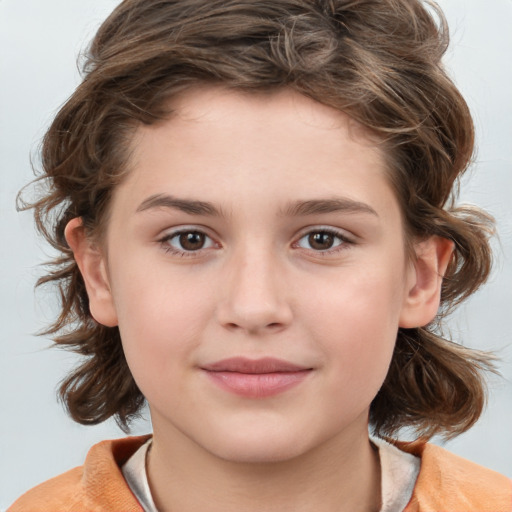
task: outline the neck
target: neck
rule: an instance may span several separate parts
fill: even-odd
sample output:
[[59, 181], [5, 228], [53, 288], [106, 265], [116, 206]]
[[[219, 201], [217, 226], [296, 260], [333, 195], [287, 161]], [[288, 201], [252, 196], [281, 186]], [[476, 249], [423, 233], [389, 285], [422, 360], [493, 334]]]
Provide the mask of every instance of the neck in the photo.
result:
[[221, 459], [197, 446], [192, 440], [162, 435], [156, 429], [148, 464], [148, 478], [157, 509], [162, 512], [177, 510], [184, 512], [227, 512], [244, 510], [244, 512], [304, 512], [314, 510], [318, 512], [374, 512], [380, 509], [380, 467], [377, 452], [372, 448], [366, 433], [358, 436], [338, 436], [309, 452], [290, 460], [260, 463], [235, 462]]

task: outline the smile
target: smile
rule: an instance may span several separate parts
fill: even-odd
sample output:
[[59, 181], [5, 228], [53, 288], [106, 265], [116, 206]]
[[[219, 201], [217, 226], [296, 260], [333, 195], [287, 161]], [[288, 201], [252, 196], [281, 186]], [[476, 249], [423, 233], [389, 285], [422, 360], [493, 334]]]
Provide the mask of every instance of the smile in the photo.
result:
[[208, 365], [201, 368], [212, 382], [226, 391], [249, 398], [263, 398], [276, 395], [298, 385], [312, 372], [312, 368], [303, 367], [284, 361], [272, 358], [266, 358], [255, 360], [243, 358], [230, 358]]

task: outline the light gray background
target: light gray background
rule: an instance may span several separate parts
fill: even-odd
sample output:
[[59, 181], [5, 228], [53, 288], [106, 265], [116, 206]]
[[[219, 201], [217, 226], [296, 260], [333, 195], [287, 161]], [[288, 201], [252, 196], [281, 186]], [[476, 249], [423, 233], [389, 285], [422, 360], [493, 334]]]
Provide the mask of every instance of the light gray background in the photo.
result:
[[[16, 192], [32, 178], [29, 160], [53, 115], [79, 82], [76, 56], [119, 0], [0, 0], [0, 256], [1, 266], [0, 313], [0, 511], [25, 490], [50, 477], [82, 463], [88, 447], [98, 440], [123, 435], [112, 422], [95, 427], [78, 426], [68, 419], [55, 398], [55, 390], [59, 381], [73, 364], [73, 357], [58, 350], [48, 350], [49, 340], [33, 336], [54, 316], [55, 308], [52, 297], [40, 291], [34, 297], [33, 284], [42, 271], [36, 267], [48, 258], [49, 250], [35, 235], [30, 213], [17, 214], [14, 207]], [[496, 216], [501, 237], [497, 250], [497, 263], [491, 282], [454, 316], [451, 325], [453, 338], [464, 340], [467, 345], [497, 350], [502, 358], [501, 368], [504, 378], [491, 380], [492, 397], [486, 414], [472, 431], [447, 444], [451, 450], [512, 477], [512, 274], [512, 96], [510, 92], [512, 80], [512, 0], [440, 0], [452, 29], [452, 45], [445, 62], [469, 102], [475, 118], [479, 150], [470, 182], [463, 185], [462, 199], [483, 206]], [[135, 434], [150, 431], [150, 423], [141, 422], [134, 427]]]

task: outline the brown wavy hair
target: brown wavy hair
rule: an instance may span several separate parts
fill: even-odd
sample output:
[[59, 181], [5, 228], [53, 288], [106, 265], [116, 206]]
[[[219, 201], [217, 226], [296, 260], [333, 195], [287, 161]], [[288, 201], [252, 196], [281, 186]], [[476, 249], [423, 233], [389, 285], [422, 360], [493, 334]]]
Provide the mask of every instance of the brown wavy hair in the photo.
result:
[[250, 92], [267, 92], [286, 87], [348, 114], [378, 135], [387, 156], [390, 179], [400, 203], [408, 241], [436, 235], [454, 241], [455, 251], [443, 281], [439, 315], [429, 326], [398, 331], [394, 355], [386, 380], [371, 405], [370, 422], [377, 435], [395, 436], [402, 427], [411, 427], [417, 436], [454, 436], [468, 429], [480, 417], [485, 401], [484, 370], [493, 368], [491, 356], [443, 339], [439, 323], [452, 308], [475, 291], [487, 279], [492, 262], [488, 239], [494, 230], [492, 218], [473, 207], [454, 207], [457, 181], [472, 159], [474, 135], [469, 108], [440, 63], [448, 44], [448, 31], [442, 12], [434, 3], [417, 0], [124, 0], [101, 26], [85, 56], [83, 81], [61, 109], [46, 134], [42, 146], [42, 172], [38, 180], [47, 186], [39, 199], [21, 208], [34, 208], [37, 227], [61, 256], [51, 261], [48, 273], [37, 282], [57, 284], [62, 300], [61, 314], [45, 333], [53, 336], [57, 345], [76, 351], [85, 359], [61, 384], [60, 395], [73, 419], [83, 424], [96, 424], [113, 416], [125, 430], [145, 402], [127, 366], [118, 329], [101, 326], [91, 317], [84, 282], [63, 233], [68, 220], [80, 216], [90, 235], [100, 235], [107, 219], [111, 193], [127, 172], [131, 138], [138, 125], [156, 123], [170, 116], [168, 100], [184, 89], [201, 84], [213, 84]]

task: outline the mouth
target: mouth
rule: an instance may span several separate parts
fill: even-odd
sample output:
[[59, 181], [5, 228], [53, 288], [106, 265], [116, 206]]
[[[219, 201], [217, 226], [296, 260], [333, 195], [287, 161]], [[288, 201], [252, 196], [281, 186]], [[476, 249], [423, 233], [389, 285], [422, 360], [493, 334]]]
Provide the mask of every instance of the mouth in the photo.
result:
[[265, 358], [254, 360], [241, 357], [236, 357], [219, 361], [200, 367], [211, 381], [225, 391], [249, 398], [263, 398], [276, 395], [300, 384], [311, 374], [313, 368], [297, 365], [283, 360], [272, 358]]

